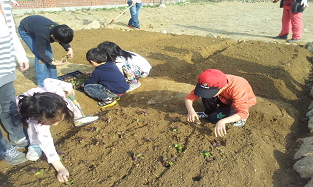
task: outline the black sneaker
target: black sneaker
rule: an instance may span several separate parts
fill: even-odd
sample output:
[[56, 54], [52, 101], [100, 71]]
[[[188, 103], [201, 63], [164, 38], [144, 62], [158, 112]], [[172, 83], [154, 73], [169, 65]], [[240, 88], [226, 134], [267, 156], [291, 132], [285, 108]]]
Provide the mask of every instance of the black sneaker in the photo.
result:
[[287, 33], [286, 35], [282, 35], [271, 38], [273, 39], [287, 39], [288, 35]]
[[14, 165], [20, 164], [26, 161], [27, 161], [27, 159], [25, 153], [23, 153], [17, 150], [16, 147], [12, 146], [11, 147], [7, 149], [3, 156], [3, 159], [9, 163], [9, 164]]
[[104, 108], [115, 105], [116, 103], [116, 101], [111, 97], [107, 97], [109, 98], [105, 98], [107, 99], [99, 102], [98, 101], [98, 105], [102, 108]]

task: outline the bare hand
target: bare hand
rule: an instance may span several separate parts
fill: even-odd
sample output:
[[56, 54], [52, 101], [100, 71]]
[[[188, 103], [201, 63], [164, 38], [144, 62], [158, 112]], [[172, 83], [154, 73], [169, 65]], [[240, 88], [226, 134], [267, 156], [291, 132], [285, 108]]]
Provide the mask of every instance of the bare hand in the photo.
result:
[[68, 181], [69, 173], [67, 169], [66, 168], [62, 168], [64, 169], [59, 170], [57, 176], [57, 180], [58, 178], [59, 182], [67, 182]]
[[23, 62], [18, 65], [20, 65], [20, 69], [21, 71], [25, 71], [29, 69], [29, 62]]
[[215, 127], [214, 129], [214, 133], [217, 138], [219, 136], [222, 137], [225, 135], [226, 135], [226, 130], [225, 123], [224, 123], [220, 121], [218, 122], [217, 122]]
[[51, 63], [53, 65], [58, 66], [62, 66], [66, 64], [67, 62], [67, 60], [63, 62], [62, 60], [57, 62], [53, 60]]

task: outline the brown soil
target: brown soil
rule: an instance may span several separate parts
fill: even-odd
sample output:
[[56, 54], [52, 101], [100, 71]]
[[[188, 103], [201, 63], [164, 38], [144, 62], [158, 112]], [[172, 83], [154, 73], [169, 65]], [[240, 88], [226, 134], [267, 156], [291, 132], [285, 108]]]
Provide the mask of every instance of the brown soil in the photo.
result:
[[[85, 52], [106, 40], [113, 41], [126, 50], [136, 52], [147, 58], [153, 67], [150, 76], [141, 80], [142, 86], [134, 91], [124, 95], [116, 105], [105, 109], [98, 108], [97, 103], [81, 92], [77, 92], [76, 96], [82, 107], [85, 114], [92, 114], [100, 116], [100, 120], [88, 126], [79, 128], [63, 123], [51, 128], [57, 150], [66, 154], [61, 160], [69, 170], [75, 186], [196, 186], [242, 187], [247, 186], [303, 187], [306, 183], [292, 167], [295, 162], [293, 156], [299, 146], [297, 139], [308, 136], [307, 121], [303, 120], [311, 99], [309, 95], [311, 81], [310, 77], [312, 54], [298, 45], [289, 45], [272, 42], [257, 41], [259, 37], [250, 38], [252, 41], [238, 42], [232, 39], [202, 37], [209, 30], [203, 29], [200, 36], [172, 34], [164, 34], [157, 32], [164, 29], [169, 31], [175, 20], [170, 18], [166, 19], [160, 15], [165, 15], [164, 9], [156, 8], [144, 8], [141, 16], [142, 30], [130, 30], [125, 27], [127, 16], [122, 17], [114, 26], [120, 30], [104, 29], [80, 30], [75, 32], [75, 37], [72, 45], [76, 56], [66, 66], [59, 68], [61, 75], [78, 70], [85, 72], [92, 70], [85, 59]], [[226, 73], [244, 77], [250, 82], [257, 96], [257, 105], [252, 107], [250, 116], [245, 127], [241, 128], [229, 126], [225, 138], [215, 138], [212, 132], [214, 125], [204, 121], [199, 125], [186, 122], [186, 111], [183, 99], [194, 87], [199, 74], [204, 70], [210, 68], [219, 69]], [[38, 162], [27, 162], [13, 167], [1, 160], [0, 186], [60, 186], [56, 179], [56, 172], [43, 156]], [[273, 5], [269, 3], [249, 4], [230, 2], [204, 5], [168, 6], [167, 10], [175, 9], [175, 14], [171, 15], [182, 25], [193, 25], [196, 21], [188, 22], [187, 11], [197, 10], [195, 15], [217, 12], [213, 8], [222, 7], [225, 14], [232, 13], [234, 18], [241, 7], [251, 11], [254, 6], [257, 10], [265, 6], [263, 15], [271, 16], [267, 13]], [[18, 72], [18, 78], [15, 82], [17, 95], [35, 86], [34, 82], [34, 71], [32, 66], [28, 72]], [[155, 16], [157, 11], [161, 20], [171, 22], [163, 26], [157, 19], [154, 32], [150, 32], [147, 25], [152, 24], [150, 13]], [[34, 168], [45, 168], [44, 173], [30, 176], [27, 172]], [[54, 45], [55, 57], [62, 57], [65, 53], [59, 45]], [[215, 30], [228, 30], [217, 26], [226, 19], [216, 15]], [[205, 161], [202, 151], [209, 151], [215, 159], [210, 162]], [[161, 161], [173, 158], [177, 159], [171, 167], [164, 167]], [[132, 157], [134, 153], [142, 153], [146, 156], [139, 161], [133, 161]], [[202, 103], [198, 101], [193, 105], [198, 112], [203, 110]], [[279, 18], [277, 18], [277, 30], [263, 37], [275, 36], [279, 31]], [[178, 144], [183, 145], [183, 152], [178, 153], [173, 145]], [[215, 139], [222, 144], [216, 148], [209, 142]], [[97, 139], [103, 139], [106, 145], [96, 145]], [[245, 16], [246, 20], [256, 16], [257, 12]], [[127, 133], [121, 139], [117, 133], [123, 131]], [[276, 3], [274, 14], [281, 15]], [[249, 39], [236, 35], [235, 39], [247, 40]], [[118, 14], [109, 13], [108, 17], [112, 19]], [[99, 128], [99, 131], [89, 131], [91, 127]], [[241, 24], [241, 30], [236, 32], [244, 32], [245, 26]], [[81, 144], [77, 138], [87, 138]], [[266, 30], [273, 26], [269, 25], [260, 29]], [[207, 22], [198, 16], [198, 22]], [[262, 30], [259, 30], [257, 35], [262, 36]], [[53, 13], [44, 15], [52, 18]], [[71, 14], [65, 13], [69, 20]], [[91, 11], [90, 15], [97, 14]], [[172, 130], [177, 127], [177, 131]]]

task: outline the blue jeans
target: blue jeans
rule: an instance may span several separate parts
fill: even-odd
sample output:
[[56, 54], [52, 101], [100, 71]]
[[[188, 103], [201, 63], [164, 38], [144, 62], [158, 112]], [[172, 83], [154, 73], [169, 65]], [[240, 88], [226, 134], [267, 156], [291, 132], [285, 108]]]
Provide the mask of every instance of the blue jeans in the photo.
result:
[[[20, 29], [20, 25], [18, 28], [18, 31], [21, 37], [35, 56], [34, 65], [36, 73], [36, 78], [37, 86], [41, 87], [45, 86], [43, 85], [43, 81], [47, 78], [52, 78], [57, 79], [57, 71], [56, 66], [46, 63], [39, 63], [39, 59], [40, 60], [36, 52], [36, 40], [33, 38], [26, 32]], [[51, 58], [51, 59], [54, 58], [54, 57], [50, 43], [47, 43], [45, 50], [45, 54]]]
[[[26, 135], [26, 134], [18, 114], [15, 96], [15, 92], [13, 84], [13, 82], [10, 82], [0, 87], [0, 118], [5, 131], [9, 134], [9, 139], [12, 141], [17, 141], [27, 136]], [[0, 130], [0, 156], [1, 156], [3, 152], [11, 146], [3, 135]]]
[[112, 97], [114, 99], [120, 96], [117, 96], [119, 95], [113, 93], [109, 90], [104, 87], [103, 85], [99, 84], [88, 84], [84, 87], [84, 91], [91, 97], [100, 101], [105, 101], [108, 97]]
[[[136, 3], [135, 5], [130, 8], [130, 11], [131, 17], [128, 23], [128, 25], [133, 26], [137, 28], [140, 28], [139, 21], [138, 17], [139, 17], [141, 6], [142, 8], [142, 3]], [[127, 2], [130, 7], [132, 5], [132, 1], [129, 1]]]

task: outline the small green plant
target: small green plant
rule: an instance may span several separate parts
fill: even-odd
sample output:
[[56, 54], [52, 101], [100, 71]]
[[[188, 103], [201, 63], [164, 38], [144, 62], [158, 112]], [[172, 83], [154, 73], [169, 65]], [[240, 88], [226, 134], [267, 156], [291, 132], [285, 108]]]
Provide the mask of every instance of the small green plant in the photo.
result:
[[74, 183], [73, 177], [69, 177], [67, 182], [64, 184], [69, 185], [75, 184]]
[[38, 175], [43, 173], [45, 169], [42, 169], [35, 168], [31, 169], [28, 173], [31, 175]]
[[181, 121], [180, 117], [174, 117], [172, 118], [174, 122], [180, 122]]
[[95, 146], [96, 145], [105, 145], [106, 143], [102, 140], [104, 139], [97, 139], [96, 142]]
[[200, 123], [202, 122], [198, 119], [197, 119], [196, 115], [194, 118], [194, 122], [198, 125], [202, 124]]
[[170, 130], [173, 132], [179, 131], [178, 130], [178, 126], [174, 127]]
[[90, 127], [86, 130], [89, 132], [97, 132], [101, 129], [98, 127]]
[[86, 141], [86, 137], [80, 137], [75, 139], [80, 143], [82, 143]]
[[135, 153], [134, 153], [132, 157], [134, 161], [138, 161], [144, 158], [144, 154], [142, 153], [137, 153], [139, 154]]
[[125, 138], [126, 136], [126, 131], [118, 131], [117, 133], [120, 139], [121, 138]]
[[170, 158], [172, 159], [163, 159], [162, 161], [162, 165], [165, 167], [171, 167], [171, 166], [175, 164], [173, 163], [177, 161], [176, 160], [175, 158]]
[[174, 146], [176, 149], [178, 153], [184, 152], [183, 151], [183, 146], [179, 144], [175, 144]]
[[204, 155], [204, 159], [209, 162], [210, 160], [211, 162], [214, 158], [211, 154], [211, 153], [207, 151], [201, 151], [201, 155], [202, 153]]

